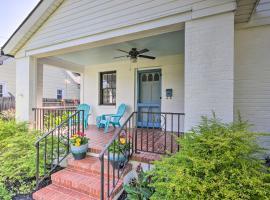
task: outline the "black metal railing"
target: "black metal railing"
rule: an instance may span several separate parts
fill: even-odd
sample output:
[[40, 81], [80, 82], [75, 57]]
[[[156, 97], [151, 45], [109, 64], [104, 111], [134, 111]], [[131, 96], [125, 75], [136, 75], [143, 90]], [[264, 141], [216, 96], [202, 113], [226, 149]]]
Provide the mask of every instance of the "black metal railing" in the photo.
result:
[[138, 121], [137, 124], [135, 137], [135, 152], [147, 152], [161, 154], [176, 153], [180, 148], [179, 143], [176, 141], [184, 134], [184, 113], [160, 112], [140, 112], [136, 113]]
[[134, 138], [135, 131], [134, 127], [136, 126], [136, 114], [134, 111], [128, 118], [99, 155], [99, 157], [101, 164], [101, 194], [100, 199], [103, 200], [104, 198], [108, 199], [113, 196], [118, 183], [121, 178], [125, 172], [126, 167], [129, 160], [133, 153], [134, 147]]
[[39, 130], [43, 132], [47, 132], [59, 125], [68, 118], [68, 116], [75, 113], [76, 111], [76, 107], [74, 106], [71, 106], [67, 107], [46, 107], [34, 108], [32, 109], [34, 113], [34, 118], [33, 125], [36, 130]]
[[42, 183], [49, 177], [51, 173], [55, 171], [60, 164], [66, 157], [69, 153], [70, 149], [70, 137], [76, 133], [80, 132], [84, 133], [83, 118], [81, 121], [80, 118], [84, 116], [83, 110], [80, 110], [70, 115], [58, 125], [48, 132], [44, 134], [37, 140], [35, 144], [36, 150], [36, 189], [42, 187]]
[[[117, 184], [126, 171], [126, 167], [129, 160], [133, 153], [146, 152], [161, 154], [171, 154], [180, 150], [179, 143], [176, 141], [183, 135], [184, 113], [153, 112], [133, 112], [124, 123], [122, 127], [118, 130], [110, 141], [99, 155], [99, 157], [101, 164], [101, 193], [100, 200], [109, 199], [113, 197], [116, 192]], [[126, 146], [119, 154], [119, 150], [124, 146], [121, 141], [125, 141]]]

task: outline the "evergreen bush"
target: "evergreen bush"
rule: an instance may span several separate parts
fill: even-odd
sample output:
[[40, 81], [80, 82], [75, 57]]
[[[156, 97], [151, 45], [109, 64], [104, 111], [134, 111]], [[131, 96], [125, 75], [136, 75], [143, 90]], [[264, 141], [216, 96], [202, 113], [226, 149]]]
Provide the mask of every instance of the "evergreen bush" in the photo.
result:
[[164, 199], [168, 200], [179, 199], [234, 199], [250, 199], [255, 200], [270, 199], [270, 179], [269, 170], [258, 157], [262, 150], [256, 142], [256, 138], [261, 134], [257, 134], [249, 132], [247, 123], [240, 120], [237, 122], [229, 124], [221, 123], [214, 115], [213, 119], [203, 118], [201, 124], [185, 135], [180, 142], [181, 147], [180, 152], [155, 163], [155, 168], [151, 173], [153, 177], [151, 186], [155, 187], [155, 192], [150, 199], [157, 200]]

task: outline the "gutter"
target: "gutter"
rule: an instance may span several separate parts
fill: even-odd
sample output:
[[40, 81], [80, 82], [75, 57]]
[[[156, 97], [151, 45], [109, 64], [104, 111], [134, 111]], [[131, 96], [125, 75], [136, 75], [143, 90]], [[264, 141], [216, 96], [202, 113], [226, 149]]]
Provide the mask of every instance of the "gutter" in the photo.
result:
[[4, 53], [2, 49], [0, 52], [0, 65], [3, 65], [3, 61], [4, 61], [9, 58], [14, 58], [14, 56], [13, 55], [5, 54]]

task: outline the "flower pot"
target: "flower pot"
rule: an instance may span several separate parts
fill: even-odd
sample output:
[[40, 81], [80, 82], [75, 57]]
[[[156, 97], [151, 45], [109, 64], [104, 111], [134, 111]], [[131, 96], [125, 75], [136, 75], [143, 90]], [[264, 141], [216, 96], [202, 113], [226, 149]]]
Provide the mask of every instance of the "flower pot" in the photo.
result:
[[125, 153], [126, 154], [119, 153], [115, 153], [114, 156], [112, 152], [111, 151], [108, 157], [108, 159], [111, 163], [116, 169], [121, 169], [125, 164], [127, 160], [127, 155], [129, 154]]
[[70, 149], [73, 156], [75, 160], [80, 160], [85, 158], [86, 156], [86, 154], [88, 150], [88, 143], [85, 144], [80, 146], [78, 146], [70, 145], [71, 149]]

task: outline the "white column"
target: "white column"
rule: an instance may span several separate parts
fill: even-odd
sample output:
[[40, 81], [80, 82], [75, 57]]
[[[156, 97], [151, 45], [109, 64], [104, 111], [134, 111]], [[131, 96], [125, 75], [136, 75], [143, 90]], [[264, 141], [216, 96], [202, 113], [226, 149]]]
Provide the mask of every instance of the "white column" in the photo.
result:
[[190, 21], [185, 23], [185, 115], [185, 131], [189, 130], [192, 126], [196, 125], [201, 119], [201, 115], [211, 116], [213, 110], [217, 116], [225, 122], [229, 122], [233, 121], [233, 97], [234, 87], [233, 88], [234, 72], [234, 14], [231, 12]]
[[37, 88], [36, 99], [36, 103], [37, 107], [42, 107], [43, 105], [43, 68], [44, 70], [43, 65], [42, 63], [37, 63]]
[[33, 115], [32, 108], [36, 107], [37, 103], [36, 99], [37, 83], [37, 66], [36, 59], [32, 57], [25, 57], [21, 58], [17, 58], [16, 61], [16, 119], [19, 121], [30, 121], [33, 119]]

